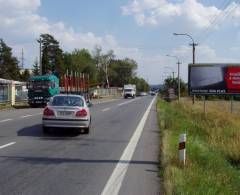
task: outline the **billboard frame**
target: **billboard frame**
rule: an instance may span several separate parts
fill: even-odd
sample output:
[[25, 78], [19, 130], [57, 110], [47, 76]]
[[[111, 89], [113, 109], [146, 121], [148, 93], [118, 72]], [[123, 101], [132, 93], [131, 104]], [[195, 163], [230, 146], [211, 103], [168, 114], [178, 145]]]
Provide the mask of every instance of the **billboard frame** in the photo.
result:
[[188, 94], [193, 96], [198, 95], [202, 96], [211, 95], [230, 95], [228, 96], [240, 95], [240, 90], [239, 93], [226, 93], [228, 92], [224, 93], [195, 93], [191, 92], [191, 88], [190, 75], [190, 71], [191, 67], [197, 67], [202, 66], [202, 67], [206, 66], [205, 67], [220, 65], [224, 66], [225, 65], [227, 67], [233, 67], [235, 66], [240, 68], [240, 63], [224, 63], [220, 62], [222, 63], [194, 63], [196, 64], [190, 63], [188, 65]]

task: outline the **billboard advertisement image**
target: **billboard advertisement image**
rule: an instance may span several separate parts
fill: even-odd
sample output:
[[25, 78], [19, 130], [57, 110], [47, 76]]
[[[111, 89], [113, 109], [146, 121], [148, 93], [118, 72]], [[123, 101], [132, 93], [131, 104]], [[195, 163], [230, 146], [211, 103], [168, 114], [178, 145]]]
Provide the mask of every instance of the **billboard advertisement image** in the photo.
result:
[[240, 64], [190, 64], [189, 67], [188, 83], [189, 91], [190, 94], [224, 94], [240, 94]]

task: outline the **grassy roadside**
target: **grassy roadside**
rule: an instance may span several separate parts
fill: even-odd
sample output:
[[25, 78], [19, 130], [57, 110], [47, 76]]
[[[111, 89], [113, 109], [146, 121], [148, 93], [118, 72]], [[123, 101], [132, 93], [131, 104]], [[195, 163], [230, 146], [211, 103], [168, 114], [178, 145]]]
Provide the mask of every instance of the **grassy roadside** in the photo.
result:
[[22, 103], [17, 103], [17, 104], [13, 106], [9, 103], [1, 103], [0, 106], [0, 112], [2, 110], [17, 109], [29, 108], [31, 107], [27, 104], [29, 103], [24, 102]]
[[[160, 99], [159, 100], [157, 105], [158, 113], [159, 125], [162, 132], [161, 139], [161, 174], [163, 177], [163, 187], [166, 194], [240, 194], [240, 123], [239, 116], [235, 114], [230, 114], [226, 112], [222, 112], [221, 107], [208, 107], [208, 113], [204, 115], [202, 107], [198, 105], [192, 106], [190, 102], [186, 101], [168, 103]], [[181, 166], [178, 161], [178, 141], [180, 133], [187, 133], [187, 140], [186, 144], [187, 154], [187, 160], [185, 168]]]
[[0, 106], [0, 110], [12, 109], [12, 106], [9, 104], [1, 103]]

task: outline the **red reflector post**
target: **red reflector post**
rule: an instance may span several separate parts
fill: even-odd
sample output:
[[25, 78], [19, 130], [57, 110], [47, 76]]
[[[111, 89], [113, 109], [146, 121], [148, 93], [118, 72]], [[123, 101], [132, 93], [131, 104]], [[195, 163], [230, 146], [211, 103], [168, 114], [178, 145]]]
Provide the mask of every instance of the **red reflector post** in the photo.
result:
[[184, 166], [186, 162], [186, 134], [181, 134], [179, 140], [179, 157], [181, 164], [182, 162]]

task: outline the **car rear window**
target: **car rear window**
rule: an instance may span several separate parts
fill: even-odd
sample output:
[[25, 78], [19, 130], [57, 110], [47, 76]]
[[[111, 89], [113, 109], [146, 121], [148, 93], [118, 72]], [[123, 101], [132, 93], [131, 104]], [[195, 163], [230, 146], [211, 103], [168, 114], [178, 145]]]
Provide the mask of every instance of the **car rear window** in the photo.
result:
[[54, 97], [51, 103], [52, 106], [78, 106], [82, 107], [84, 104], [83, 99], [81, 97], [67, 96], [58, 96]]

